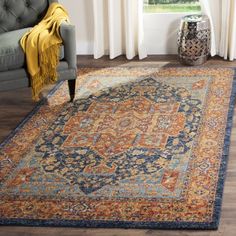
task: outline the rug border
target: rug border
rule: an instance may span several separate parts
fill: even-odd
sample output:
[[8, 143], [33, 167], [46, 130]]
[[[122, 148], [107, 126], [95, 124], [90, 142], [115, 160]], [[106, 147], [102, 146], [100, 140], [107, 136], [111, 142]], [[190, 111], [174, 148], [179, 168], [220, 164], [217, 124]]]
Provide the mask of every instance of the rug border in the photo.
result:
[[[177, 229], [194, 230], [192, 229], [201, 230], [217, 230], [219, 225], [221, 214], [223, 198], [224, 189], [224, 185], [226, 177], [226, 173], [229, 156], [230, 141], [232, 128], [233, 124], [234, 108], [234, 102], [236, 98], [236, 69], [231, 68], [234, 72], [229, 107], [227, 118], [227, 123], [225, 131], [224, 146], [222, 154], [221, 163], [218, 178], [216, 196], [216, 200], [214, 206], [213, 221], [209, 223], [189, 222], [141, 222], [119, 221], [102, 221], [68, 220], [57, 220], [13, 219], [0, 219], [0, 225], [4, 226], [30, 226], [39, 227], [43, 226], [52, 227], [64, 227], [107, 228], [144, 229], [158, 229], [160, 230]], [[17, 132], [38, 110], [45, 102], [47, 98], [51, 97], [62, 84], [63, 80], [53, 88], [50, 92], [46, 98], [37, 103], [33, 109], [21, 122], [7, 137], [1, 144], [0, 142], [0, 148], [2, 148]], [[209, 68], [200, 67], [203, 69], [207, 69]], [[191, 70], [193, 68], [186, 67]], [[179, 68], [180, 69], [184, 69], [184, 67]]]
[[236, 69], [234, 69], [234, 73], [232, 85], [230, 101], [227, 120], [227, 123], [225, 131], [224, 146], [222, 154], [221, 163], [218, 178], [216, 196], [215, 206], [214, 207], [213, 220], [217, 226], [218, 229], [218, 227], [220, 222], [223, 199], [224, 189], [224, 184], [226, 179], [228, 163], [229, 159], [230, 144], [232, 128], [233, 125], [234, 109], [236, 97]]

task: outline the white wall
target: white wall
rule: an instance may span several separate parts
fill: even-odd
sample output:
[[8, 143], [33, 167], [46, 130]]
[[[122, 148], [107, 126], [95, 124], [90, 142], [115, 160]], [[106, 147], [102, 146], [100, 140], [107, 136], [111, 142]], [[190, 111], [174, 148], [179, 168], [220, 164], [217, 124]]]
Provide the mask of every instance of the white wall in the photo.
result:
[[[182, 16], [187, 14], [181, 14], [163, 13], [161, 14], [144, 14], [144, 32], [147, 50], [148, 54], [177, 54], [177, 32], [179, 27], [179, 23]], [[77, 54], [93, 54], [93, 5], [92, 0], [58, 0], [65, 6], [69, 13], [71, 21], [76, 27], [77, 49]]]
[[188, 15], [185, 13], [161, 13], [159, 14], [144, 14], [144, 31], [145, 43], [147, 48], [147, 52], [149, 55], [156, 54], [177, 54], [177, 37], [179, 26], [180, 21], [183, 16]]
[[68, 10], [71, 22], [73, 24], [76, 26], [77, 52], [77, 54], [93, 54], [93, 15], [92, 0], [59, 0], [60, 3]]

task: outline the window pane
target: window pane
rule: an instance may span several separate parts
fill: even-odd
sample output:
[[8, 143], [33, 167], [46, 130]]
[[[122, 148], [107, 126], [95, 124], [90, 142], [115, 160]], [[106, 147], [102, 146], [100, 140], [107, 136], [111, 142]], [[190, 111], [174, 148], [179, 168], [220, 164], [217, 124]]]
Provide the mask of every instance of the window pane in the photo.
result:
[[189, 13], [196, 12], [200, 12], [201, 9], [200, 6], [199, 0], [143, 0], [144, 2], [144, 11], [148, 13], [156, 13], [175, 12], [191, 12]]

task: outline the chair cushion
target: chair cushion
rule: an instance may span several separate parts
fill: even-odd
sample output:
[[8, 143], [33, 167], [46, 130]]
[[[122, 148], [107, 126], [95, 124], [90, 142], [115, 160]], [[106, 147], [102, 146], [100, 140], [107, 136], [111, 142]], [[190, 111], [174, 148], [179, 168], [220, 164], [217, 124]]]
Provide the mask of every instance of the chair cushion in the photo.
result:
[[[0, 71], [5, 71], [9, 70], [22, 68], [25, 64], [25, 55], [20, 45], [20, 40], [22, 37], [30, 28], [26, 28], [18, 30], [17, 30], [4, 33], [0, 34]], [[65, 48], [61, 47], [60, 54], [60, 60], [64, 58], [64, 49]]]
[[0, 34], [0, 71], [4, 71], [14, 69], [20, 68], [24, 66], [25, 58], [24, 53], [21, 47], [19, 42], [21, 38], [30, 28], [23, 28], [25, 29], [17, 30]]

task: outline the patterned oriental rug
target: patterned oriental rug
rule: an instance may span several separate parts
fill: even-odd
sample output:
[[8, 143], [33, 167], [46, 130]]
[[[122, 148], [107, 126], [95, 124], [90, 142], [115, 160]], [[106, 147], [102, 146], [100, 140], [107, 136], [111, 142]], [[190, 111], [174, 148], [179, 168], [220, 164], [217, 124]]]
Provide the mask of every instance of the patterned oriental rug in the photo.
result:
[[224, 182], [229, 145], [235, 95], [234, 71], [230, 69], [182, 68], [162, 68], [146, 63], [135, 64], [129, 63], [124, 66], [102, 69], [80, 69], [75, 104], [68, 103], [69, 98], [66, 83], [57, 87], [46, 100], [42, 101], [17, 128], [0, 147], [0, 224], [11, 225], [103, 227], [178, 229], [217, 229], [219, 222]]

